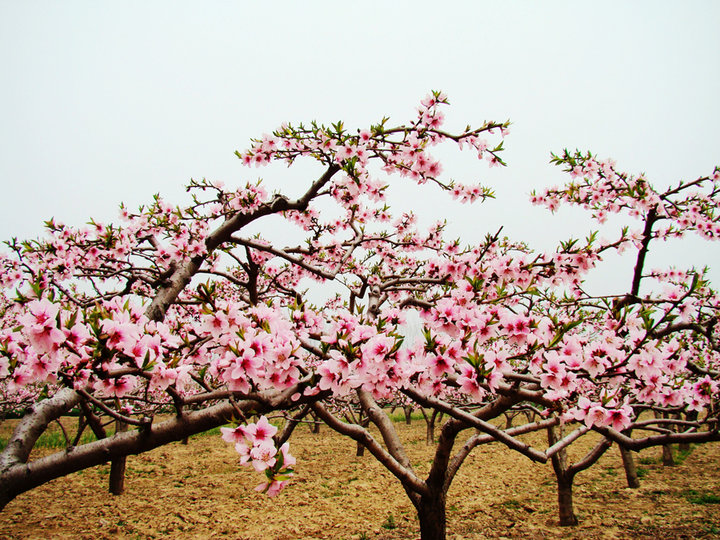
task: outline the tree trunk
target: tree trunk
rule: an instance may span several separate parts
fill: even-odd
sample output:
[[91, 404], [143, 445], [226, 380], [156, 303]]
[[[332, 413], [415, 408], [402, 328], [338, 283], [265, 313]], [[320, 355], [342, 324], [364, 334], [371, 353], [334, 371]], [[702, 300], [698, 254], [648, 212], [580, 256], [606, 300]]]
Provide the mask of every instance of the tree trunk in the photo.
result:
[[[687, 453], [691, 450], [691, 446], [689, 442], [680, 442], [678, 448], [679, 452]], [[689, 421], [696, 421], [699, 415], [697, 411], [691, 411], [686, 413], [685, 414], [685, 419]]]
[[405, 422], [407, 425], [411, 425], [412, 406], [404, 406]]
[[435, 426], [438, 420], [442, 419], [442, 413], [437, 410], [438, 409], [433, 409], [430, 416], [427, 415], [423, 409], [421, 409], [426, 422], [426, 445], [430, 446], [431, 445], [435, 444]]
[[572, 482], [572, 478], [567, 479], [567, 478], [562, 479], [558, 478], [558, 498], [559, 518], [561, 526], [575, 526], [579, 523], [574, 513], [573, 503]]
[[[673, 466], [676, 464], [674, 458], [671, 446], [672, 445], [666, 444], [662, 446], [662, 462], [663, 466]], [[655, 415], [656, 418], [669, 418], [669, 413], [664, 413], [656, 412]]]
[[365, 447], [362, 443], [358, 442], [356, 444], [356, 455], [357, 457], [361, 457], [363, 456], [365, 451]]
[[[112, 495], [121, 495], [124, 491], [124, 482], [127, 456], [122, 456], [111, 461], [111, 466], [109, 480], [109, 490]], [[124, 422], [116, 421], [116, 433], [127, 431], [128, 427]]]
[[663, 466], [672, 466], [676, 465], [672, 450], [671, 445], [667, 444], [662, 446], [662, 462]]
[[[574, 513], [572, 487], [575, 473], [569, 470], [570, 468], [567, 463], [567, 452], [565, 447], [550, 457], [556, 478], [558, 499], [559, 522], [561, 526], [575, 526], [579, 523]], [[547, 428], [549, 446], [557, 443], [563, 435], [563, 429], [560, 425], [559, 436], [555, 431], [555, 427], [551, 426]]]
[[421, 497], [420, 501], [415, 504], [419, 521], [421, 533], [421, 540], [445, 540], [446, 536], [446, 500], [445, 495], [440, 495], [434, 494], [428, 497]]
[[435, 443], [434, 426], [434, 421], [428, 421], [426, 424], [426, 445], [429, 446], [433, 445]]
[[619, 447], [623, 462], [628, 488], [639, 488], [640, 486], [639, 479], [637, 475], [637, 469], [634, 457], [631, 451], [620, 446]]

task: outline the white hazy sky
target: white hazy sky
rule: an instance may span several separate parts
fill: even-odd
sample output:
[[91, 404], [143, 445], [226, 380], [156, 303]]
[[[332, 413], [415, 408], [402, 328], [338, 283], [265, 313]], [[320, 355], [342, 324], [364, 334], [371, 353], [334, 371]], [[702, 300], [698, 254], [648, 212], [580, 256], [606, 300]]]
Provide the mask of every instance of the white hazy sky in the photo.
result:
[[[549, 152], [578, 147], [616, 160], [620, 168], [633, 173], [645, 172], [652, 183], [662, 185], [710, 173], [720, 162], [720, 3], [713, 1], [556, 2], [414, 1], [382, 2], [291, 2], [171, 1], [125, 2], [0, 0], [0, 239], [34, 237], [42, 233], [42, 221], [51, 217], [78, 226], [91, 216], [101, 221], [115, 220], [120, 200], [135, 208], [158, 191], [174, 202], [182, 201], [182, 187], [191, 177], [224, 180], [227, 186], [264, 176], [271, 187], [304, 186], [312, 170], [244, 169], [232, 152], [284, 122], [345, 120], [349, 127], [366, 127], [386, 114], [397, 124], [412, 119], [418, 101], [432, 89], [445, 90], [453, 106], [445, 112], [451, 127], [490, 119], [513, 121], [504, 156], [509, 167], [491, 170], [459, 160], [444, 165], [459, 180], [481, 180], [497, 189], [498, 200], [458, 211], [452, 204], [439, 203], [436, 190], [421, 190], [409, 200], [417, 210], [450, 218], [453, 232], [473, 237], [505, 224], [507, 233], [545, 248], [570, 234], [585, 235], [592, 225], [576, 212], [553, 217], [527, 203], [528, 191], [561, 182], [565, 176], [548, 164]], [[713, 275], [720, 277], [720, 252], [716, 243], [687, 242], [653, 253], [651, 262], [716, 263]]]

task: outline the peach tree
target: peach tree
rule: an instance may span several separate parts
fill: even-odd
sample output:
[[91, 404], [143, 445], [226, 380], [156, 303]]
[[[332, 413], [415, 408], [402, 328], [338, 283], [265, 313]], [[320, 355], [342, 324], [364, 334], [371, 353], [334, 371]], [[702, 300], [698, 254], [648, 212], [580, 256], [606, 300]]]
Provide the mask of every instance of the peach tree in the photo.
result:
[[[50, 219], [45, 238], [22, 242], [12, 239], [0, 262], [0, 282], [4, 288], [0, 337], [0, 382], [4, 403], [22, 403], [23, 415], [0, 458], [0, 500], [3, 506], [20, 494], [52, 479], [112, 460], [115, 469], [113, 492], [121, 491], [123, 458], [223, 425], [223, 439], [235, 445], [241, 460], [264, 476], [258, 489], [273, 497], [292, 479], [295, 463], [288, 444], [294, 428], [309, 414], [359, 443], [399, 480], [417, 511], [423, 539], [445, 538], [447, 490], [464, 460], [480, 444], [496, 441], [538, 462], [552, 460], [559, 473], [561, 515], [578, 468], [562, 466], [565, 448], [590, 430], [603, 434], [603, 445], [580, 465], [588, 466], [612, 441], [629, 450], [673, 442], [718, 440], [718, 298], [699, 269], [646, 270], [644, 261], [651, 242], [692, 233], [718, 238], [718, 172], [661, 192], [591, 155], [567, 152], [553, 159], [574, 177], [568, 185], [532, 197], [553, 209], [564, 203], [582, 205], [600, 222], [611, 212], [641, 221], [640, 229], [625, 228], [608, 241], [592, 233], [583, 241], [568, 239], [544, 254], [494, 232], [472, 245], [445, 238], [443, 221], [424, 227], [411, 211], [394, 213], [385, 195], [390, 182], [406, 182], [415, 193], [433, 189], [466, 204], [494, 196], [488, 187], [445, 180], [441, 163], [431, 153], [437, 145], [451, 145], [498, 166], [508, 123], [489, 122], [455, 132], [444, 130], [445, 95], [435, 91], [422, 101], [412, 122], [392, 127], [386, 118], [364, 130], [349, 130], [342, 124], [285, 125], [236, 154], [248, 167], [310, 159], [322, 168], [297, 197], [268, 192], [261, 181], [230, 188], [206, 179], [189, 182], [190, 202], [178, 207], [159, 197], [135, 212], [121, 206], [121, 222], [72, 227]], [[383, 403], [400, 401], [444, 413], [430, 473], [423, 478], [413, 466]], [[623, 295], [590, 296], [582, 284], [607, 252], [635, 250], [637, 261], [629, 290]], [[66, 432], [67, 449], [30, 460], [32, 447], [49, 425], [72, 411], [78, 414], [77, 433]], [[538, 418], [510, 428], [491, 421], [506, 413], [531, 408]], [[552, 433], [547, 448], [535, 448], [518, 436], [545, 428]], [[690, 419], [640, 419], [645, 410], [697, 413]], [[359, 408], [376, 430], [341, 414], [349, 403]], [[421, 338], [406, 337], [406, 319], [420, 318]], [[84, 430], [93, 430], [96, 441], [80, 443]], [[284, 418], [281, 427], [268, 421], [268, 414]], [[640, 284], [653, 280], [660, 284], [641, 292]], [[109, 433], [108, 420], [119, 428]]]

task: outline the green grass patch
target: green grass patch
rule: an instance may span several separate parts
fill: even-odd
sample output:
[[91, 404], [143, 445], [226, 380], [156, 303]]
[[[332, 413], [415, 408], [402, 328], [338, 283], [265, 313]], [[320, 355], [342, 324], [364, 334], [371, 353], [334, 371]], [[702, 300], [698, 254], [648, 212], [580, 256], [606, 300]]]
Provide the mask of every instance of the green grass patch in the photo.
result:
[[[63, 434], [60, 430], [53, 429], [47, 431], [40, 436], [33, 448], [56, 449], [61, 449], [66, 447], [67, 443]], [[78, 446], [99, 440], [91, 431], [88, 431], [81, 436]], [[221, 435], [220, 427], [216, 427], [204, 432], [198, 433], [192, 437], [217, 436]], [[0, 452], [6, 448], [10, 438], [8, 437], [0, 437]], [[108, 437], [114, 435], [114, 430], [108, 430]], [[75, 433], [69, 433], [70, 439], [74, 439]]]
[[385, 521], [381, 526], [383, 528], [387, 530], [391, 530], [396, 528], [398, 526], [397, 525], [394, 519], [393, 515], [389, 515]]
[[[394, 413], [390, 414], [388, 410], [388, 416], [393, 422], [404, 423], [406, 419], [404, 411], [400, 409], [396, 409]], [[411, 420], [425, 420], [421, 412], [411, 412]]]
[[[193, 437], [201, 437], [215, 435], [220, 436], [221, 434], [221, 427], [219, 426], [203, 432], [193, 435]], [[232, 426], [228, 424], [228, 425], [222, 427], [234, 427]]]
[[678, 450], [675, 454], [675, 460], [676, 464], [682, 464], [692, 452], [694, 449], [694, 445], [691, 445], [688, 449], [684, 450]]
[[[34, 448], [57, 449], [65, 448], [67, 446], [67, 442], [61, 431], [49, 431], [41, 435], [36, 442]], [[88, 432], [82, 435], [78, 445], [85, 444], [96, 441], [97, 437], [91, 432]], [[5, 449], [9, 441], [9, 438], [0, 437], [0, 451]]]
[[720, 496], [714, 493], [706, 492], [699, 492], [695, 490], [685, 490], [682, 494], [690, 503], [703, 505], [710, 504], [720, 504]]

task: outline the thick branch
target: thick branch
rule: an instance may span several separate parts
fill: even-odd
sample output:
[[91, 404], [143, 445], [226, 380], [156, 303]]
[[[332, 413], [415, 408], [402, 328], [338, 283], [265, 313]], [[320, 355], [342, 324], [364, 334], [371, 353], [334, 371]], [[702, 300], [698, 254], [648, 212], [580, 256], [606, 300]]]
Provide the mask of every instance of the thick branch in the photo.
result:
[[370, 394], [370, 393], [358, 388], [357, 393], [360, 403], [370, 420], [379, 430], [383, 438], [386, 447], [389, 453], [404, 467], [412, 470], [410, 461], [397, 435], [393, 423], [377, 404]]
[[657, 219], [657, 213], [655, 208], [652, 208], [648, 213], [645, 222], [641, 247], [638, 253], [634, 270], [632, 286], [630, 295], [634, 296], [638, 295], [646, 256], [648, 251], [651, 238], [652, 228]]
[[66, 388], [60, 390], [51, 398], [42, 401], [34, 407], [32, 411], [24, 416], [14, 431], [5, 449], [0, 455], [0, 475], [4, 476], [5, 472], [17, 464], [26, 462], [37, 440], [50, 423], [66, 413], [81, 401], [81, 396], [74, 390]]
[[530, 458], [531, 460], [544, 463], [548, 460], [546, 454], [535, 449], [529, 445], [512, 437], [500, 429], [485, 421], [480, 419], [477, 415], [473, 415], [458, 409], [447, 403], [435, 398], [422, 395], [411, 389], [404, 389], [404, 393], [422, 405], [438, 409], [446, 413], [450, 416], [466, 423], [466, 424], [492, 436], [498, 441]]
[[574, 441], [581, 436], [587, 433], [591, 429], [584, 425], [571, 432], [570, 434], [555, 442], [545, 452], [548, 457], [551, 457], [558, 452], [565, 448]]
[[290, 201], [281, 196], [276, 196], [271, 203], [263, 205], [254, 212], [249, 214], [237, 213], [229, 218], [206, 238], [207, 255], [194, 257], [177, 268], [161, 287], [150, 305], [146, 311], [146, 315], [153, 320], [163, 320], [167, 310], [199, 270], [206, 258], [216, 249], [231, 238], [232, 234], [238, 231], [248, 224], [262, 217], [287, 210], [304, 210], [321, 189], [341, 168], [334, 164], [329, 166], [325, 173], [317, 180], [313, 184], [302, 197], [294, 201]]
[[414, 473], [399, 462], [377, 442], [367, 430], [355, 424], [346, 424], [328, 412], [326, 408], [318, 403], [314, 403], [312, 407], [313, 411], [331, 428], [341, 434], [349, 437], [366, 447], [382, 465], [402, 482], [405, 488], [422, 495], [430, 494], [427, 487]]
[[[228, 403], [224, 403], [176, 417], [146, 429], [120, 432], [110, 437], [53, 454], [28, 463], [16, 463], [4, 466], [0, 477], [0, 508], [2, 508], [16, 496], [56, 478], [132, 454], [138, 454], [222, 425], [232, 418], [235, 409]], [[262, 403], [251, 401], [245, 401], [237, 404], [243, 411], [267, 412]], [[71, 391], [72, 395], [65, 398], [70, 399], [78, 394]]]
[[583, 459], [567, 468], [567, 473], [574, 476], [579, 472], [585, 470], [598, 461], [598, 459], [612, 446], [612, 441], [604, 437], [602, 440], [598, 442], [594, 448], [589, 451]]
[[[480, 445], [495, 442], [496, 440], [493, 436], [485, 434], [476, 433], [468, 439], [461, 449], [457, 452], [450, 463], [446, 477], [446, 484], [448, 488], [464, 461], [474, 448]], [[508, 429], [503, 432], [510, 436], [515, 436], [535, 431], [556, 425], [560, 421], [556, 418], [551, 418], [537, 422], [534, 422]]]
[[713, 441], [720, 441], [720, 431], [692, 432], [674, 433], [650, 436], [640, 439], [634, 439], [619, 432], [611, 428], [603, 428], [595, 426], [594, 429], [602, 434], [609, 439], [630, 450], [637, 451], [650, 447], [683, 442], [688, 443], [701, 443]]

